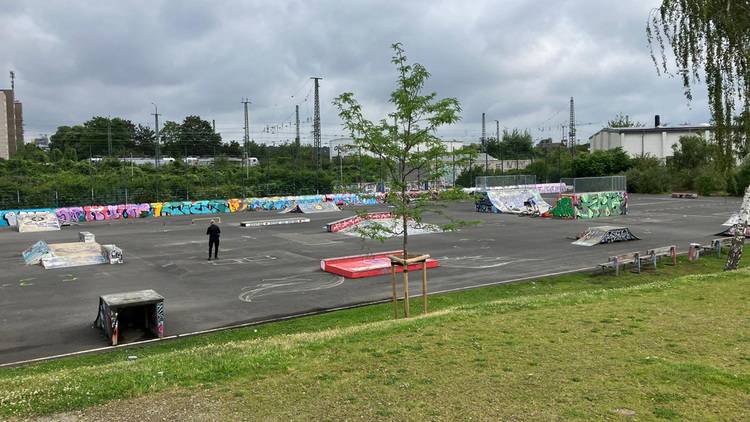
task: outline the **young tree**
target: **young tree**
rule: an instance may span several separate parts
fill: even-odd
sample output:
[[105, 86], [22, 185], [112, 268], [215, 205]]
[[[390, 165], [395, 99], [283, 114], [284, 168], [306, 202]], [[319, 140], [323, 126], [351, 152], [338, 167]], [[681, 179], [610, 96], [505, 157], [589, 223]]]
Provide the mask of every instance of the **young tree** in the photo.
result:
[[[171, 155], [184, 152], [184, 147], [181, 143], [180, 124], [174, 121], [166, 121], [160, 130], [159, 135], [161, 147], [161, 155]], [[192, 151], [188, 149], [187, 154], [190, 155]]]
[[[683, 84], [688, 101], [692, 99], [691, 85], [702, 78], [708, 90], [708, 100], [713, 122], [716, 128], [715, 137], [717, 142], [716, 157], [719, 168], [726, 173], [734, 164], [733, 144], [730, 133], [735, 130], [743, 130], [745, 139], [750, 138], [750, 125], [733, 127], [732, 121], [740, 108], [745, 116], [750, 109], [750, 45], [750, 4], [745, 0], [662, 0], [660, 7], [651, 13], [646, 30], [653, 60], [658, 72], [669, 73], [666, 51], [668, 43], [674, 56], [674, 63]], [[660, 52], [660, 59], [654, 53], [654, 44]]]
[[148, 156], [155, 154], [155, 131], [148, 127], [141, 124], [139, 124], [135, 127], [133, 136], [134, 144], [134, 149], [139, 153]]
[[517, 160], [522, 159], [531, 159], [533, 154], [533, 141], [529, 131], [521, 131], [517, 129], [510, 131], [504, 128], [500, 145], [502, 155], [504, 159], [513, 159]]
[[181, 125], [179, 130], [180, 142], [183, 149], [187, 145], [188, 151], [200, 155], [207, 156], [217, 154], [221, 151], [221, 136], [214, 131], [210, 122], [195, 115], [191, 115], [186, 117]]
[[[386, 169], [394, 194], [388, 195], [388, 200], [394, 207], [393, 214], [401, 220], [402, 232], [402, 258], [408, 259], [408, 223], [411, 218], [419, 222], [426, 203], [424, 199], [411, 199], [407, 194], [407, 183], [410, 177], [418, 172], [424, 175], [429, 175], [436, 170], [430, 164], [446, 154], [445, 146], [436, 135], [437, 128], [457, 122], [460, 118], [461, 106], [456, 98], [437, 99], [437, 93], [423, 94], [423, 88], [430, 75], [423, 65], [416, 63], [410, 64], [401, 43], [394, 43], [392, 47], [394, 54], [391, 60], [397, 71], [396, 89], [390, 94], [390, 102], [396, 109], [378, 121], [367, 120], [362, 107], [351, 92], [342, 93], [333, 102], [339, 111], [339, 115], [358, 146], [376, 155]], [[372, 233], [372, 237], [382, 236], [382, 232]], [[433, 175], [424, 178], [432, 180]]]

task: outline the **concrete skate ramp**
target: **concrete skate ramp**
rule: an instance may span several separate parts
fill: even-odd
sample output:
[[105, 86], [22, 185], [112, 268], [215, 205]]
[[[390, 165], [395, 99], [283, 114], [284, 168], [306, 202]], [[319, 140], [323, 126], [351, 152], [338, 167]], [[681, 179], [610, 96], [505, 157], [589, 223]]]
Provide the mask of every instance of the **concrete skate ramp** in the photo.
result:
[[328, 223], [326, 226], [326, 232], [338, 232], [357, 225], [366, 220], [381, 220], [394, 218], [390, 212], [372, 212], [365, 215], [359, 215], [348, 217]]
[[[352, 236], [367, 238], [372, 232], [383, 238], [403, 237], [403, 222], [398, 219], [391, 218], [389, 219], [369, 219], [361, 221], [356, 225], [345, 230], [340, 231], [340, 233]], [[409, 236], [415, 235], [439, 233], [443, 231], [438, 225], [431, 224], [409, 220], [407, 223], [407, 231]]]
[[49, 253], [49, 247], [47, 243], [43, 241], [39, 241], [28, 249], [22, 252], [22, 256], [27, 266], [28, 265], [39, 264], [42, 258]]
[[[718, 236], [734, 236], [735, 232], [735, 225], [739, 223], [739, 213], [734, 213], [721, 225], [726, 227], [726, 229], [716, 234]], [[745, 237], [750, 237], [750, 225], [745, 230]]]
[[20, 232], [32, 232], [53, 231], [60, 230], [60, 223], [54, 212], [43, 211], [39, 212], [22, 212], [17, 215], [17, 230]]
[[721, 225], [730, 227], [735, 225], [739, 223], [739, 213], [734, 213]]
[[[727, 228], [721, 232], [720, 232], [715, 235], [722, 236], [734, 236], [735, 232], [735, 225], [739, 223], [739, 213], [733, 213], [722, 225]], [[750, 225], [745, 230], [745, 237], [750, 237]]]
[[499, 189], [495, 190], [488, 190], [486, 193], [487, 197], [494, 208], [493, 212], [531, 215], [534, 214], [543, 214], [550, 210], [550, 206], [541, 196], [538, 190], [532, 189]]
[[41, 262], [45, 269], [71, 267], [89, 265], [94, 265], [107, 263], [107, 258], [102, 254], [101, 245], [95, 242], [74, 242], [68, 243], [49, 244], [49, 255], [42, 258]]
[[22, 257], [27, 265], [40, 263], [45, 269], [73, 267], [89, 265], [106, 264], [123, 264], [123, 251], [113, 244], [101, 245], [94, 241], [94, 236], [88, 232], [81, 232], [78, 237], [82, 240], [78, 242], [48, 244], [41, 240], [22, 252]]
[[621, 226], [599, 226], [597, 227], [590, 227], [574, 242], [572, 242], [573, 245], [584, 246], [593, 246], [599, 244], [605, 244], [623, 241], [638, 240], [640, 239], [632, 233], [629, 228]]
[[332, 202], [316, 202], [314, 203], [296, 203], [290, 207], [280, 212], [281, 214], [288, 213], [317, 213], [334, 212], [338, 212], [341, 210]]

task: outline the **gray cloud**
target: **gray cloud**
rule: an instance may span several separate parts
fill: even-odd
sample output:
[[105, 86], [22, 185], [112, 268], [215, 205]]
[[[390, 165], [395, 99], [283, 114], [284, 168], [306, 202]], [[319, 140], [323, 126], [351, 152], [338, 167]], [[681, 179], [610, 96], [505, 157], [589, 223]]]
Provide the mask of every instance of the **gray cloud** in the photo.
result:
[[[391, 108], [387, 101], [394, 79], [390, 43], [402, 41], [410, 58], [425, 65], [432, 74], [428, 89], [460, 100], [464, 109], [462, 122], [441, 132], [442, 136], [474, 141], [480, 134], [481, 113], [486, 111], [488, 121], [500, 120], [503, 127], [529, 129], [535, 137], [559, 136], [561, 123], [567, 121], [569, 97], [575, 96], [579, 133], [584, 139], [620, 111], [648, 123], [656, 113], [671, 123], [708, 121], [708, 112], [702, 87], [695, 90], [696, 99], [688, 105], [678, 80], [657, 76], [649, 55], [644, 29], [648, 13], [659, 1], [602, 2], [598, 0], [473, 2], [443, 1], [266, 1], [226, 2], [194, 1], [48, 2], [5, 2], [0, 23], [0, 68], [16, 70], [18, 96], [24, 102], [27, 134], [52, 133], [58, 125], [79, 123], [95, 115], [116, 115], [149, 125], [152, 101], [157, 103], [164, 119], [180, 120], [191, 113], [215, 120], [225, 139], [239, 139], [242, 132], [242, 97], [250, 97], [253, 137], [261, 142], [292, 138], [294, 104], [300, 104], [303, 138], [309, 139], [312, 100], [310, 76], [322, 76], [321, 101], [324, 141], [342, 133], [331, 99], [343, 91], [353, 91], [374, 117], [380, 117]], [[266, 125], [282, 125], [275, 135], [257, 132]]]

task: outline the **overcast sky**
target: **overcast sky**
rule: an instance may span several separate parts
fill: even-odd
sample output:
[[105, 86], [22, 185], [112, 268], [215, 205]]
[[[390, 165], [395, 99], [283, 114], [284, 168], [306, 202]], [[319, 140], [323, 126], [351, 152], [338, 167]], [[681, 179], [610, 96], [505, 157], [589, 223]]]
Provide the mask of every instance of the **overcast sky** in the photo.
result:
[[[0, 62], [4, 76], [0, 87], [9, 88], [8, 70], [16, 70], [16, 94], [23, 103], [27, 140], [42, 133], [53, 134], [58, 126], [78, 124], [93, 116], [118, 116], [153, 127], [153, 102], [158, 105], [161, 120], [178, 120], [192, 114], [214, 121], [225, 140], [242, 139], [243, 118], [241, 100], [249, 97], [252, 138], [261, 142], [293, 138], [294, 104], [300, 104], [302, 141], [310, 141], [313, 96], [311, 76], [321, 76], [321, 103], [323, 143], [344, 133], [331, 100], [342, 91], [353, 91], [372, 118], [379, 118], [389, 111], [388, 97], [395, 77], [390, 44], [402, 41], [410, 60], [424, 64], [432, 75], [427, 88], [442, 97], [457, 97], [463, 106], [462, 122], [439, 133], [446, 137], [475, 143], [481, 134], [481, 112], [487, 113], [487, 134], [494, 133], [496, 119], [502, 127], [528, 129], [536, 139], [560, 136], [560, 124], [567, 123], [570, 97], [574, 96], [579, 138], [585, 140], [619, 112], [653, 126], [654, 113], [670, 124], [707, 122], [709, 118], [704, 89], [698, 88], [690, 105], [683, 96], [680, 80], [657, 75], [650, 58], [645, 33], [646, 19], [659, 0], [439, 1], [204, 1], [192, 0], [158, 1], [34, 1], [0, 0]], [[262, 132], [266, 126], [279, 126], [275, 134]]]

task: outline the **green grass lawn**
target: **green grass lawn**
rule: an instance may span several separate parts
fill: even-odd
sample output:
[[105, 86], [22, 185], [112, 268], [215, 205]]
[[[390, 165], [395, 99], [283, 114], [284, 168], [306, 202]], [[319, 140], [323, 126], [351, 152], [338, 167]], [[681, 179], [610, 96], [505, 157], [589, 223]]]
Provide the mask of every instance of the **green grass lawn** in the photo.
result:
[[[695, 264], [682, 261], [677, 267], [662, 266], [656, 271], [620, 276], [577, 274], [431, 297], [431, 314], [391, 322], [389, 305], [377, 305], [108, 353], [64, 359], [25, 367], [0, 370], [0, 417], [23, 417], [48, 414], [92, 420], [111, 419], [305, 419], [492, 420], [607, 419], [742, 420], [750, 411], [750, 269], [721, 273], [722, 261], [706, 257]], [[419, 311], [419, 300], [413, 300], [412, 311]], [[127, 361], [127, 355], [138, 355], [137, 361]]]

